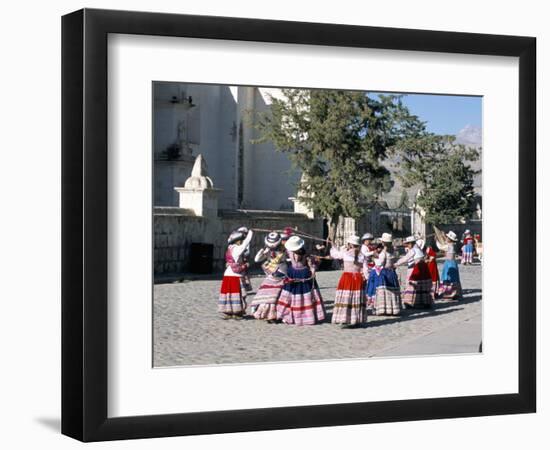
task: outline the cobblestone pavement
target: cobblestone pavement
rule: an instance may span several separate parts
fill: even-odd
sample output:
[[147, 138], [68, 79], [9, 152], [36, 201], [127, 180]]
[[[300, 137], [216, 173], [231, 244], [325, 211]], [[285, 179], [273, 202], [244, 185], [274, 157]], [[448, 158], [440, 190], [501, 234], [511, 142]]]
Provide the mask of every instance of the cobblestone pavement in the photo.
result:
[[[217, 312], [217, 299], [221, 280], [198, 280], [154, 285], [154, 363], [156, 367], [173, 366], [329, 359], [377, 357], [437, 353], [465, 353], [477, 352], [481, 336], [481, 265], [460, 266], [464, 298], [460, 301], [437, 301], [433, 310], [405, 310], [401, 317], [379, 317], [370, 315], [364, 328], [344, 329], [330, 323], [335, 287], [340, 276], [340, 271], [318, 272], [318, 281], [328, 314], [328, 320], [320, 325], [300, 327], [282, 324], [272, 324], [252, 319], [236, 320], [222, 320]], [[433, 345], [434, 341], [445, 339], [452, 344], [456, 340], [456, 345]], [[252, 277], [254, 292], [260, 285], [262, 277]], [[404, 271], [400, 271], [400, 278], [404, 280]]]

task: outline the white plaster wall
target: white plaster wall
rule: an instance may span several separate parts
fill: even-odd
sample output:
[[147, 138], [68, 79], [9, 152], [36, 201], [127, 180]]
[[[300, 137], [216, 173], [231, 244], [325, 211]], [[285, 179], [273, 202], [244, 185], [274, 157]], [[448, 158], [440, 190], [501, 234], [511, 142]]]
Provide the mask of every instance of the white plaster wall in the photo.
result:
[[[251, 124], [254, 116], [250, 111], [264, 111], [268, 109], [267, 97], [256, 87], [241, 86], [236, 89], [229, 86], [169, 82], [154, 84], [154, 124], [155, 128], [154, 149], [157, 160], [166, 148], [177, 140], [178, 122], [186, 117], [191, 138], [190, 145], [194, 156], [202, 154], [207, 162], [209, 174], [213, 180], [215, 187], [221, 189], [219, 204], [221, 209], [247, 208], [251, 209], [292, 210], [293, 204], [288, 198], [295, 195], [300, 173], [291, 167], [291, 163], [285, 154], [277, 151], [271, 143], [255, 144], [250, 141], [260, 136]], [[160, 206], [177, 206], [178, 202], [173, 190], [173, 186], [182, 186], [191, 171], [192, 164], [175, 161], [156, 161], [155, 166], [155, 205]], [[237, 183], [238, 127], [241, 122], [243, 127], [243, 204], [237, 204]], [[187, 111], [180, 106], [173, 106], [167, 100], [174, 95], [179, 96], [182, 92], [192, 97], [195, 107]]]
[[[297, 191], [297, 187], [300, 177], [300, 172], [293, 167], [288, 157], [285, 153], [277, 151], [271, 142], [259, 144], [250, 144], [250, 152], [253, 169], [250, 173], [254, 189], [253, 208], [275, 210], [293, 210], [293, 204], [288, 197], [294, 197]], [[267, 97], [261, 93], [259, 88], [253, 88], [254, 98], [253, 106], [255, 111], [263, 112], [271, 108], [266, 101]], [[251, 133], [255, 138], [259, 138], [259, 132], [255, 131]]]

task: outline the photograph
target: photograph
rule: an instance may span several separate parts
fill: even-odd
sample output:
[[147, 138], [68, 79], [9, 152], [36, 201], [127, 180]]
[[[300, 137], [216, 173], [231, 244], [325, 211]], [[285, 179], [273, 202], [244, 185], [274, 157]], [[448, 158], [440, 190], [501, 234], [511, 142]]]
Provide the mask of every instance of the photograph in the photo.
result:
[[483, 215], [482, 156], [483, 143], [482, 96], [292, 87], [229, 85], [156, 80], [152, 82], [153, 252], [153, 368], [230, 364], [267, 363], [445, 355], [482, 354]]

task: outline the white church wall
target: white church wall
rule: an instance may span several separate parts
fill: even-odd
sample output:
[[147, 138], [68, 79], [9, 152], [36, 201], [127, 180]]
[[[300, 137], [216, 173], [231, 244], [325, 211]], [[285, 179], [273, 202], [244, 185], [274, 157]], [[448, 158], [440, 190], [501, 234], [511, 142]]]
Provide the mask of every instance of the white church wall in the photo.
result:
[[[277, 150], [271, 142], [251, 144], [247, 142], [247, 152], [250, 156], [249, 186], [253, 187], [250, 199], [250, 206], [256, 209], [279, 210], [293, 210], [293, 202], [288, 198], [296, 196], [296, 189], [300, 176], [300, 172], [293, 168], [287, 155]], [[252, 97], [249, 101], [250, 106], [257, 112], [266, 112], [270, 107], [268, 95], [262, 95], [261, 89], [255, 87], [249, 92]], [[258, 131], [250, 129], [250, 136], [257, 139], [260, 135]]]
[[[219, 200], [221, 208], [236, 208], [235, 195], [235, 163], [234, 159], [235, 137], [233, 132], [236, 121], [236, 102], [227, 86], [178, 83], [155, 83], [154, 100], [155, 112], [154, 116], [155, 194], [155, 206], [177, 206], [178, 198], [172, 187], [182, 185], [190, 174], [194, 157], [202, 153], [208, 164], [208, 168], [217, 188], [222, 189]], [[183, 141], [183, 147], [188, 147], [189, 151], [183, 150], [180, 160], [166, 161], [165, 150], [169, 146], [179, 141]], [[187, 99], [191, 97], [194, 106], [190, 108], [169, 101], [173, 96]]]

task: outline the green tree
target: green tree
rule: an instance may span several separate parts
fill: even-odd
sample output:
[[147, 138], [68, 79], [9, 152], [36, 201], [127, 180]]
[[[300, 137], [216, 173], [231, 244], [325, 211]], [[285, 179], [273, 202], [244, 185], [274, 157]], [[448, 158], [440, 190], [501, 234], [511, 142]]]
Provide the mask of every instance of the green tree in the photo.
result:
[[426, 211], [426, 222], [435, 225], [455, 222], [471, 215], [475, 207], [474, 177], [478, 172], [472, 168], [470, 163], [479, 159], [479, 150], [456, 144], [454, 136], [442, 136], [429, 133], [401, 140], [392, 150], [399, 162], [399, 175], [405, 187], [418, 186], [419, 194], [416, 200], [418, 205]]
[[403, 106], [400, 96], [388, 95], [368, 96], [363, 92], [331, 90], [283, 89], [283, 98], [273, 98], [270, 112], [261, 114], [254, 122], [261, 136], [256, 142], [271, 141], [279, 151], [287, 153], [293, 165], [302, 171], [303, 177], [297, 189], [299, 193], [298, 199], [328, 221], [329, 237], [333, 240], [340, 216], [359, 218], [364, 212], [364, 205], [371, 203], [390, 189], [393, 183], [389, 172], [383, 164], [388, 149], [406, 136], [412, 137], [422, 132], [424, 125]]

